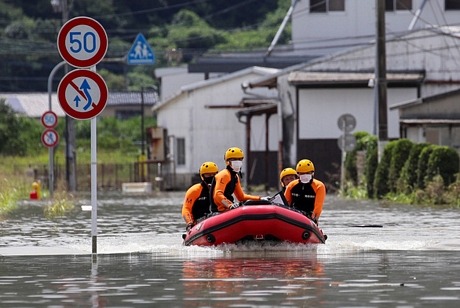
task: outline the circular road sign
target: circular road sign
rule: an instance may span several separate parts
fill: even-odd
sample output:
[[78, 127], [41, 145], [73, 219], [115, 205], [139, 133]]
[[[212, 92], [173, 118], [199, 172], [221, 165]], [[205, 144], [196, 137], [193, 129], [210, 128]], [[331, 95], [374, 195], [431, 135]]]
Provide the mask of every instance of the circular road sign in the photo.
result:
[[356, 146], [357, 143], [356, 138], [355, 136], [351, 134], [346, 133], [342, 135], [341, 135], [338, 140], [337, 142], [338, 146], [342, 151], [349, 152], [354, 150]]
[[61, 106], [65, 113], [71, 117], [80, 120], [90, 119], [96, 116], [102, 112], [106, 105], [108, 97], [108, 88], [103, 78], [98, 74], [89, 70], [81, 69], [72, 71], [65, 75], [58, 86], [58, 99]]
[[57, 116], [54, 112], [50, 110], [51, 111], [47, 111], [42, 115], [41, 120], [42, 125], [47, 128], [54, 128], [57, 124], [58, 120]]
[[100, 62], [104, 57], [108, 48], [108, 39], [105, 30], [100, 23], [93, 19], [88, 17], [80, 16], [82, 17], [76, 17], [66, 22], [61, 28], [58, 34], [57, 41], [58, 50], [61, 56], [66, 62], [75, 67], [81, 68], [85, 68], [93, 66]]
[[340, 130], [346, 132], [351, 132], [356, 126], [356, 120], [354, 116], [350, 114], [342, 114], [338, 119], [338, 123], [337, 123]]
[[59, 136], [57, 132], [53, 129], [45, 129], [47, 130], [43, 131], [41, 138], [43, 144], [48, 147], [52, 147], [56, 146], [59, 140]]

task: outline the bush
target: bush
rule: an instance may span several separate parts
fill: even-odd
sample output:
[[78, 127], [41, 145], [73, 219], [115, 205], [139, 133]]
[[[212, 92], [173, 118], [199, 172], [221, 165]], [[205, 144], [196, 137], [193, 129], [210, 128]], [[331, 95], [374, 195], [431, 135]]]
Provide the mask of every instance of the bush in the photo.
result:
[[366, 161], [364, 171], [364, 175], [366, 186], [367, 194], [370, 199], [374, 196], [374, 183], [375, 175], [378, 164], [378, 140], [376, 136], [370, 136], [363, 138], [366, 145]]
[[374, 182], [374, 197], [379, 199], [383, 198], [386, 194], [390, 192], [390, 188], [388, 184], [389, 176], [389, 170], [391, 162], [392, 153], [397, 141], [390, 141], [385, 147], [382, 156], [378, 165], [376, 171]]
[[392, 152], [391, 159], [389, 169], [388, 182], [388, 186], [391, 192], [397, 192], [397, 184], [401, 174], [401, 171], [405, 163], [409, 156], [411, 149], [414, 144], [411, 140], [403, 138], [403, 139], [396, 140]]
[[459, 155], [456, 149], [448, 146], [436, 146], [433, 150], [429, 158], [427, 166], [427, 172], [425, 178], [425, 183], [431, 182], [436, 175], [440, 175], [441, 176], [446, 187], [456, 181], [455, 175], [459, 172]]
[[425, 187], [425, 178], [427, 171], [428, 161], [432, 151], [433, 151], [436, 146], [437, 145], [429, 144], [431, 145], [427, 146], [421, 151], [417, 167], [416, 174], [417, 172], [417, 188], [421, 189], [422, 191]]
[[401, 171], [400, 182], [401, 183], [399, 191], [403, 193], [409, 193], [413, 191], [417, 187], [417, 173], [416, 171], [418, 167], [418, 163], [422, 150], [426, 147], [430, 145], [429, 143], [417, 143], [412, 146], [409, 156], [404, 165]]
[[352, 182], [355, 186], [359, 184], [358, 179], [357, 167], [356, 156], [358, 151], [366, 150], [366, 143], [368, 139], [369, 133], [362, 131], [358, 132], [355, 132], [354, 135], [357, 141], [357, 145], [353, 151], [347, 152], [344, 164], [345, 174], [345, 179]]

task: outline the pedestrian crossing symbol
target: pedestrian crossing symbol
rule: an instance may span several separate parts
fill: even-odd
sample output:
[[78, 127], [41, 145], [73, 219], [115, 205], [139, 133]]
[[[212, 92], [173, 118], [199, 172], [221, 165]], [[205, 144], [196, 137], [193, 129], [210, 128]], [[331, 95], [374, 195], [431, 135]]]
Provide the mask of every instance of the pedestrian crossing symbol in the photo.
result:
[[127, 63], [132, 65], [147, 64], [155, 64], [155, 57], [154, 53], [142, 33], [139, 33], [134, 42], [128, 54], [127, 59]]

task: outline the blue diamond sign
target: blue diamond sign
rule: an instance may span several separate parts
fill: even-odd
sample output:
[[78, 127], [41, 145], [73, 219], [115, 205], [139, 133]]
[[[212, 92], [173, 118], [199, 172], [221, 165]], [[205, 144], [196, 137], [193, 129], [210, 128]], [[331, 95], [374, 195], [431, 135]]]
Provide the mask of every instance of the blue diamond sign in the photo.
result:
[[142, 33], [139, 33], [134, 42], [128, 54], [127, 59], [127, 63], [131, 65], [150, 64], [155, 64], [155, 57], [154, 53]]

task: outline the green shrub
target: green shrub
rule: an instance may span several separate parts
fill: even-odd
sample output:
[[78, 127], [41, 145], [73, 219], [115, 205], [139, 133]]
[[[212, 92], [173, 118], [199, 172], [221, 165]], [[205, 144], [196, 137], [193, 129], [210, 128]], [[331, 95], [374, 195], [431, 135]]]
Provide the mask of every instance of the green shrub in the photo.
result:
[[401, 174], [401, 171], [405, 163], [409, 156], [411, 149], [414, 144], [411, 140], [404, 138], [402, 139], [396, 140], [394, 146], [392, 150], [391, 159], [389, 169], [388, 182], [388, 186], [391, 192], [397, 192], [397, 184]]
[[383, 198], [386, 194], [390, 192], [390, 188], [388, 184], [389, 176], [389, 170], [391, 162], [392, 153], [397, 141], [390, 141], [384, 148], [382, 156], [378, 165], [376, 171], [374, 182], [374, 197], [379, 199]]
[[401, 175], [400, 179], [401, 185], [399, 185], [400, 189], [400, 192], [409, 193], [413, 191], [417, 187], [417, 173], [418, 163], [422, 150], [426, 147], [430, 145], [429, 143], [417, 143], [412, 146], [409, 156], [404, 165], [401, 171]]
[[427, 171], [428, 161], [432, 151], [438, 146], [431, 144], [428, 146], [424, 147], [420, 154], [419, 161], [418, 161], [416, 173], [417, 173], [417, 188], [421, 189], [422, 191], [425, 187], [425, 178]]
[[357, 141], [357, 145], [353, 151], [347, 152], [344, 164], [345, 174], [345, 179], [352, 182], [355, 186], [359, 184], [358, 179], [357, 167], [356, 156], [358, 151], [366, 150], [366, 143], [369, 133], [362, 131], [353, 133]]
[[456, 149], [448, 146], [436, 146], [429, 157], [427, 168], [427, 172], [425, 178], [425, 183], [431, 182], [436, 175], [440, 175], [441, 176], [446, 187], [455, 182], [455, 176], [459, 171], [459, 155]]
[[370, 199], [374, 196], [374, 184], [375, 174], [378, 164], [378, 140], [376, 136], [370, 136], [365, 137], [363, 141], [366, 145], [366, 161], [364, 169], [364, 177], [366, 185], [367, 194]]

